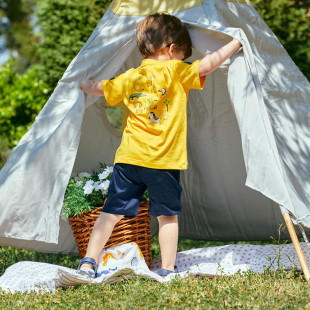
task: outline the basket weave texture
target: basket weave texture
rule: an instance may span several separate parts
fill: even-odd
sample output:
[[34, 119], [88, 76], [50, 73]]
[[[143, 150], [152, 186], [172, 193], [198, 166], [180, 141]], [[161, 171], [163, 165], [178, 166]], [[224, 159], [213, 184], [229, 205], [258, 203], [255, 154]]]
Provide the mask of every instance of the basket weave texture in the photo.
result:
[[[109, 239], [104, 248], [108, 248], [130, 242], [134, 242], [137, 243], [143, 255], [148, 266], [150, 266], [151, 258], [151, 233], [150, 226], [149, 201], [141, 201], [138, 215], [133, 218], [124, 218], [117, 223]], [[89, 239], [94, 225], [103, 208], [103, 206], [91, 211], [84, 212], [82, 216], [75, 218], [69, 217], [68, 219], [72, 229], [78, 248], [79, 254], [82, 259], [85, 256]]]

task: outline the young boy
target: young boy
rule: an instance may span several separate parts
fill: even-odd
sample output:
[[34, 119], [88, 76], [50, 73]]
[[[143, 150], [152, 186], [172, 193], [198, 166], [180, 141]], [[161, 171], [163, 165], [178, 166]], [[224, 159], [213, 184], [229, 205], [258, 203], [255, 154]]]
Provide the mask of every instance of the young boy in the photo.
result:
[[140, 67], [128, 71], [113, 79], [98, 82], [87, 80], [81, 83], [80, 88], [87, 94], [104, 96], [111, 106], [123, 101], [130, 111], [126, 127], [123, 133], [121, 144], [116, 153], [115, 160], [115, 165], [109, 189], [109, 194], [102, 213], [95, 223], [87, 249], [86, 257], [80, 261], [79, 268], [80, 272], [95, 278], [98, 256], [105, 245], [116, 223], [124, 216], [134, 216], [138, 214], [139, 203], [146, 187], [149, 191], [150, 203], [150, 214], [157, 217], [159, 222], [159, 240], [161, 252], [162, 266], [158, 273], [164, 277], [175, 270], [175, 264], [178, 236], [178, 226], [177, 215], [181, 213], [180, 195], [182, 190], [179, 182], [181, 170], [187, 169], [187, 121], [186, 108], [189, 89], [202, 89], [204, 84], [205, 76], [215, 70], [241, 46], [240, 42], [234, 39], [226, 45], [215, 52], [207, 55], [192, 64], [182, 62], [192, 54], [191, 40], [187, 29], [178, 18], [171, 15], [158, 13], [149, 16], [140, 22], [136, 30], [136, 38], [139, 49], [144, 58]]

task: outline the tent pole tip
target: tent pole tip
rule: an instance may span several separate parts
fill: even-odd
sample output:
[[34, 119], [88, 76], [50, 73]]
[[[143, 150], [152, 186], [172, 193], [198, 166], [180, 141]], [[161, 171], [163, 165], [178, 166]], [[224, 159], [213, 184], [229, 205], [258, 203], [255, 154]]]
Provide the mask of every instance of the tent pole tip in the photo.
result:
[[308, 281], [310, 280], [310, 272], [306, 261], [302, 250], [298, 239], [293, 225], [292, 221], [288, 212], [284, 213], [283, 212], [283, 216], [287, 227], [293, 244], [300, 263], [302, 269], [304, 274], [305, 279]]

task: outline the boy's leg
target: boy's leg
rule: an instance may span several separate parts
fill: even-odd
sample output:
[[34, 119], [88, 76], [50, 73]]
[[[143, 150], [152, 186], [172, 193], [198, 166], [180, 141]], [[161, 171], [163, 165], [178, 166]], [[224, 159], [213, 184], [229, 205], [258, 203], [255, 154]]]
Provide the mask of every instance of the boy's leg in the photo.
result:
[[156, 216], [159, 222], [159, 242], [161, 251], [162, 265], [162, 270], [174, 272], [175, 261], [177, 252], [178, 234], [178, 220], [177, 215], [181, 213], [181, 205], [180, 200], [182, 189], [179, 182], [180, 180], [180, 170], [149, 169], [143, 173], [143, 179], [149, 190], [150, 212], [151, 216]]
[[[123, 215], [118, 215], [102, 212], [99, 216], [94, 225], [88, 245], [87, 250], [85, 257], [90, 257], [94, 259], [98, 262], [99, 255], [109, 238], [112, 232], [115, 225], [122, 219]], [[92, 265], [88, 264], [84, 264], [80, 267], [87, 267], [92, 268]]]
[[162, 269], [170, 270], [174, 272], [175, 261], [176, 257], [177, 250], [178, 236], [178, 222], [177, 215], [172, 216], [158, 216], [159, 226], [159, 242], [161, 251], [162, 265]]
[[[99, 255], [109, 238], [112, 232], [114, 227], [123, 216], [134, 216], [138, 214], [140, 200], [146, 188], [145, 184], [140, 179], [139, 175], [137, 175], [137, 167], [132, 165], [124, 164], [115, 164], [109, 188], [108, 198], [103, 208], [103, 211], [97, 219], [91, 234], [87, 249], [86, 256], [94, 259], [98, 262]], [[80, 266], [81, 268], [86, 267], [92, 268], [91, 264], [86, 263]]]

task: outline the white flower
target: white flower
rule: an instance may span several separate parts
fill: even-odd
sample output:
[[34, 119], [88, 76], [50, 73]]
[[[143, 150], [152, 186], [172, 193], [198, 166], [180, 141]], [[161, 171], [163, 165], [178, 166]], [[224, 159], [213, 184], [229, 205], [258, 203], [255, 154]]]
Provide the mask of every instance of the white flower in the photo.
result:
[[101, 172], [98, 176], [100, 180], [106, 179], [110, 174], [111, 173], [113, 172], [113, 166], [107, 166], [102, 173]]
[[86, 186], [86, 184], [83, 188], [85, 196], [86, 195], [91, 194], [93, 190], [93, 187], [91, 186]]
[[102, 190], [102, 194], [105, 195], [108, 193], [108, 190]]
[[83, 188], [85, 196], [86, 195], [91, 194], [94, 188], [94, 181], [92, 180], [88, 180]]
[[104, 186], [102, 182], [99, 181], [95, 183], [94, 186], [95, 190], [98, 191], [102, 190], [105, 186]]
[[107, 166], [106, 169], [107, 170], [111, 173], [113, 172], [113, 168], [115, 167], [111, 166]]
[[92, 180], [88, 180], [85, 184], [85, 186], [88, 185], [86, 186], [92, 185], [92, 186], [96, 183]]
[[97, 188], [99, 184], [99, 182], [94, 182], [93, 185], [94, 190], [97, 191], [98, 189]]
[[82, 172], [78, 174], [80, 175], [79, 176], [83, 177], [87, 177], [88, 178], [92, 176], [88, 173], [86, 172]]
[[108, 173], [105, 169], [103, 172], [98, 175], [99, 179], [101, 180], [106, 179], [109, 175], [109, 171]]
[[102, 183], [97, 182], [100, 184], [97, 184], [96, 189], [97, 190], [106, 191], [108, 189], [110, 182], [109, 180], [105, 180], [107, 181], [103, 181]]
[[103, 187], [104, 190], [108, 190], [110, 184], [110, 180], [107, 180], [103, 182], [104, 186]]

